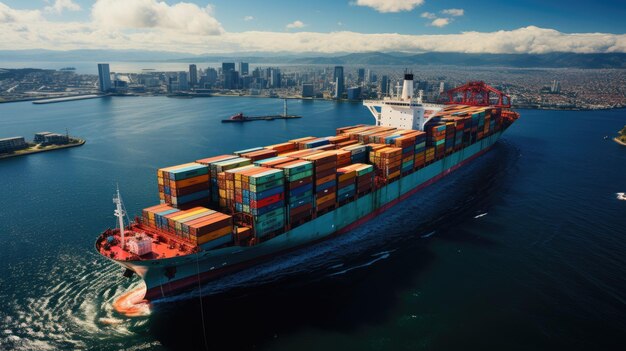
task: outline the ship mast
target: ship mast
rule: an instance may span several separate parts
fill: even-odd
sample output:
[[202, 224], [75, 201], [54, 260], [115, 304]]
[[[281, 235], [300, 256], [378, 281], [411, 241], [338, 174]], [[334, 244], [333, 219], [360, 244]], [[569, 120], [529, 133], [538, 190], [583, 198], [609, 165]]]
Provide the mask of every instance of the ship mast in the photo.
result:
[[121, 246], [123, 250], [125, 243], [125, 236], [124, 219], [125, 213], [121, 196], [119, 190], [119, 185], [116, 191], [116, 195], [114, 196], [113, 201], [116, 207], [114, 214], [118, 219], [119, 228], [121, 237]]

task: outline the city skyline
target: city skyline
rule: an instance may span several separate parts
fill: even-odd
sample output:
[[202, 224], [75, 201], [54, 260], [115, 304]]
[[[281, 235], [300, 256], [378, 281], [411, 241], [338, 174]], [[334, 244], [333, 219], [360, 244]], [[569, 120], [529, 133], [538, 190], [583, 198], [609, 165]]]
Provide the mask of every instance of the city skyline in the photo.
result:
[[294, 4], [282, 0], [262, 3], [243, 1], [233, 4], [226, 1], [196, 1], [192, 2], [145, 0], [31, 0], [27, 1], [3, 0], [0, 4], [0, 34], [5, 39], [0, 45], [0, 50], [39, 49], [69, 50], [74, 49], [130, 49], [198, 53], [273, 52], [315, 52], [326, 53], [384, 51], [495, 53], [529, 53], [572, 52], [583, 53], [626, 52], [626, 25], [622, 20], [626, 11], [617, 1], [581, 1], [563, 6], [531, 0], [516, 1], [493, 6], [486, 2], [468, 6], [460, 1], [396, 0], [392, 1], [372, 0], [319, 1], [312, 5]]

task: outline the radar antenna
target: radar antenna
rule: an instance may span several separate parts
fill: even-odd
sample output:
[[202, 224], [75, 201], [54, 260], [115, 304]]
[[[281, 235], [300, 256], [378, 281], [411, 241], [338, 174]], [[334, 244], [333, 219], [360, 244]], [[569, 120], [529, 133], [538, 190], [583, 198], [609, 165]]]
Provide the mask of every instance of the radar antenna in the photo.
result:
[[120, 193], [119, 189], [119, 185], [117, 185], [116, 194], [113, 198], [113, 202], [116, 206], [116, 209], [114, 210], [114, 214], [118, 219], [118, 223], [120, 232], [121, 240], [121, 244], [122, 250], [125, 246], [125, 235], [124, 218], [126, 214], [123, 203]]

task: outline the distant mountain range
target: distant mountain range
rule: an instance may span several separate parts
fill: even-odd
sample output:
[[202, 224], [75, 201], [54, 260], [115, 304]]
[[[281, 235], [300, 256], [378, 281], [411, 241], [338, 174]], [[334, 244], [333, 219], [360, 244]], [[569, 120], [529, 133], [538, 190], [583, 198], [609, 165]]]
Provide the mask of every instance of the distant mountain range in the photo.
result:
[[268, 64], [312, 64], [335, 65], [391, 65], [410, 66], [441, 65], [479, 67], [545, 68], [626, 68], [626, 54], [620, 53], [587, 54], [569, 53], [527, 54], [477, 54], [455, 53], [421, 53], [417, 54], [393, 52], [389, 53], [376, 52], [360, 53], [326, 54], [304, 53], [297, 54], [289, 53], [266, 53], [262, 52], [246, 53], [193, 55], [188, 53], [132, 50], [80, 50], [64, 51], [42, 50], [0, 50], [0, 68], [3, 61], [17, 61], [32, 62], [43, 61], [66, 62], [178, 62], [193, 63], [235, 61]]

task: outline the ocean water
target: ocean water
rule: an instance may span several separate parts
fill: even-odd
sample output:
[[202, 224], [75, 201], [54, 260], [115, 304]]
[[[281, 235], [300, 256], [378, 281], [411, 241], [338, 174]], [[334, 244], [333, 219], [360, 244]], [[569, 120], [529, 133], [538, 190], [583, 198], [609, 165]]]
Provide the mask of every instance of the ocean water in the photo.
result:
[[22, 135], [30, 139], [36, 131], [65, 132], [88, 139], [82, 147], [0, 161], [0, 327], [0, 350], [190, 350], [320, 350], [350, 350], [621, 349], [626, 341], [626, 201], [617, 200], [616, 192], [626, 192], [626, 149], [606, 139], [626, 124], [626, 110], [573, 112], [559, 111], [520, 111], [522, 116], [489, 153], [352, 232], [167, 299], [155, 302], [146, 316], [130, 318], [114, 313], [111, 302], [140, 282], [122, 277], [122, 269], [97, 256], [93, 246], [97, 233], [114, 224], [112, 195], [118, 183], [130, 214], [158, 202], [155, 168], [306, 135], [330, 136], [336, 127], [372, 121], [366, 109], [358, 104], [317, 101], [290, 101], [290, 111], [305, 116], [299, 120], [223, 125], [218, 121], [240, 111], [250, 114], [281, 112], [282, 100], [247, 98], [170, 99], [163, 96], [97, 99], [46, 105], [24, 103], [0, 104], [0, 136]]

